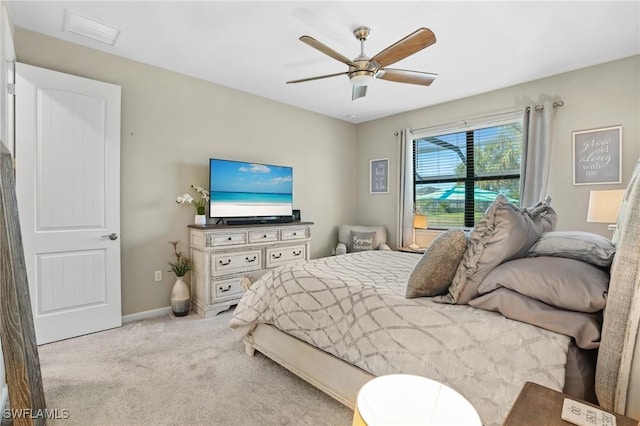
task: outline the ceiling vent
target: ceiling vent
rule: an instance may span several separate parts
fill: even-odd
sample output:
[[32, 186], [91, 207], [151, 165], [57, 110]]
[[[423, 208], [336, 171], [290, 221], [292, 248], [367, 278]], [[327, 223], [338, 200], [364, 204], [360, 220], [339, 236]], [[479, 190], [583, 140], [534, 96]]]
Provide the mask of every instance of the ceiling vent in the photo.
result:
[[65, 9], [65, 16], [63, 29], [68, 32], [83, 36], [112, 46], [115, 44], [121, 31], [113, 26], [107, 25], [87, 17]]

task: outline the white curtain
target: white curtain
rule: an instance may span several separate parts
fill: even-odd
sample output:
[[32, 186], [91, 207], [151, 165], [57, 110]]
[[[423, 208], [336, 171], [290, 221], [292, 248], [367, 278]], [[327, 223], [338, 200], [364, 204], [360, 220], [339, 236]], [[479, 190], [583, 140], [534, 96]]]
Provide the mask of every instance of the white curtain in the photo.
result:
[[552, 132], [555, 110], [553, 102], [545, 102], [540, 108], [533, 105], [525, 110], [523, 120], [523, 137], [521, 171], [521, 198], [520, 205], [524, 207], [530, 206], [542, 200], [547, 196], [549, 177], [552, 146]]
[[413, 243], [414, 186], [413, 153], [413, 136], [410, 129], [405, 129], [399, 135], [400, 157], [400, 179], [399, 204], [397, 246], [407, 246]]

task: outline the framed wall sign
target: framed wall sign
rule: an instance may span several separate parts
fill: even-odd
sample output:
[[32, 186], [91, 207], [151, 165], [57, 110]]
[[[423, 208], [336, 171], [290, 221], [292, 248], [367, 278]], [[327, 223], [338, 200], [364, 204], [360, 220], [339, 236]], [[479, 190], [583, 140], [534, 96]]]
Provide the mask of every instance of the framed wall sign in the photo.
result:
[[621, 183], [622, 145], [622, 126], [609, 127], [572, 132], [573, 154], [573, 185], [604, 184]]
[[389, 169], [388, 171], [389, 158], [383, 159], [376, 159], [370, 161], [370, 193], [374, 194], [381, 193], [389, 193], [388, 182], [388, 177]]

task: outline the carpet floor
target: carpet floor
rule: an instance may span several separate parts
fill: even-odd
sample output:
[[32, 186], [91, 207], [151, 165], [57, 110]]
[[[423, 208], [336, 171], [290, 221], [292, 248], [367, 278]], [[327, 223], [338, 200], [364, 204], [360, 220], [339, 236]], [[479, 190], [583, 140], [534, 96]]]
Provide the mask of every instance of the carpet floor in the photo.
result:
[[48, 421], [48, 424], [75, 425], [349, 425], [352, 421], [352, 411], [257, 352], [253, 358], [245, 355], [243, 345], [228, 326], [231, 316], [231, 310], [212, 318], [202, 319], [194, 315], [178, 318], [168, 315], [158, 318], [131, 323], [119, 328], [40, 346], [39, 352], [47, 409], [58, 409], [58, 415], [67, 410], [69, 419]]

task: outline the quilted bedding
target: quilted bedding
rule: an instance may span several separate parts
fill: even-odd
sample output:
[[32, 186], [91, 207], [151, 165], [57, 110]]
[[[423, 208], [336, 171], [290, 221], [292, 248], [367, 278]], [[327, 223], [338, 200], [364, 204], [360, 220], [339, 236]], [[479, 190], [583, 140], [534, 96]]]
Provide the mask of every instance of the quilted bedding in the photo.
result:
[[412, 254], [384, 251], [369, 251], [319, 259], [308, 262], [287, 265], [268, 272], [254, 284], [239, 302], [230, 324], [240, 338], [260, 323], [272, 324], [281, 330], [375, 375], [402, 373], [421, 375], [444, 383], [463, 394], [474, 406], [485, 424], [501, 424], [525, 381], [533, 381], [556, 390], [563, 390], [569, 337], [505, 318], [499, 314], [463, 305], [434, 304], [430, 298], [405, 299], [407, 279], [420, 257]]

